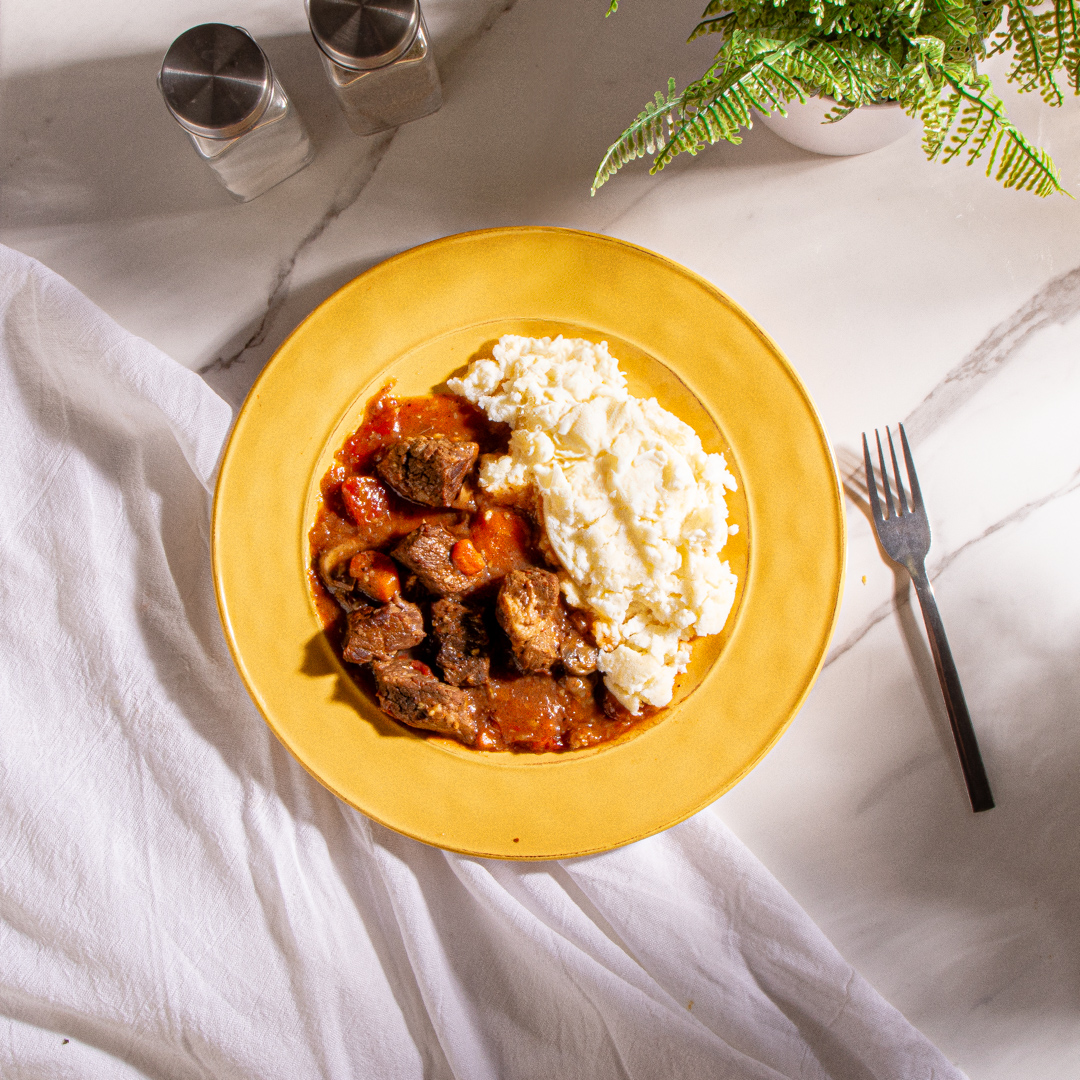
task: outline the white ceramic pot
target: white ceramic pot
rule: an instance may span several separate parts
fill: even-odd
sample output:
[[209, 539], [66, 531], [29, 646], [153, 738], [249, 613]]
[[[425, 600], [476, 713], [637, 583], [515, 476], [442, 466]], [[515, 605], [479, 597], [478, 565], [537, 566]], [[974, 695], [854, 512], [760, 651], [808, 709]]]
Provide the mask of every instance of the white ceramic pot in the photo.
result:
[[823, 123], [824, 117], [836, 104], [831, 98], [809, 97], [806, 102], [793, 101], [786, 104], [787, 117], [775, 111], [771, 115], [757, 114], [756, 119], [786, 141], [801, 148], [823, 155], [840, 156], [859, 155], [879, 149], [899, 139], [920, 125], [920, 121], [906, 115], [898, 104], [889, 102], [862, 106], [835, 123]]

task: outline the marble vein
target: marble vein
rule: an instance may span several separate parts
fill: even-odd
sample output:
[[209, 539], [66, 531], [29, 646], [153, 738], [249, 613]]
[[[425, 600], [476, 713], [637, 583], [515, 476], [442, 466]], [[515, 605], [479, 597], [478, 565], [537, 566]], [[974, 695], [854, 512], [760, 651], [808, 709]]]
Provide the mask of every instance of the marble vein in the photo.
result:
[[[1064, 324], [1080, 312], [1080, 266], [1049, 282], [1011, 315], [993, 328], [975, 348], [939, 382], [902, 423], [913, 445], [921, 442], [1012, 361], [1035, 333], [1052, 324]], [[945, 554], [928, 572], [932, 582], [964, 552], [1004, 528], [1022, 521], [1043, 506], [1076, 490], [1080, 483], [1079, 469], [1067, 482], [1048, 494], [1016, 509], [953, 551]], [[875, 608], [862, 624], [841, 643], [830, 650], [823, 667], [827, 667], [849, 651], [894, 610], [911, 603], [906, 574], [900, 573], [893, 597]], [[864, 466], [861, 456], [844, 447], [837, 447], [836, 452], [845, 494], [870, 519]]]
[[950, 371], [904, 421], [910, 442], [919, 442], [957, 410], [1016, 356], [1031, 337], [1047, 325], [1066, 323], [1080, 312], [1080, 266], [1050, 281], [1013, 314], [993, 328], [962, 362]]
[[[1041, 508], [1080, 489], [1080, 466], [1067, 481], [1054, 490], [1039, 498], [1024, 504], [990, 525], [981, 532], [941, 558], [928, 572], [931, 582], [935, 581], [962, 555], [978, 544], [1007, 527], [1021, 523]], [[897, 586], [891, 599], [877, 606], [857, 629], [851, 633], [845, 641], [830, 650], [823, 667], [828, 667], [856, 645], [877, 625], [890, 615], [894, 609], [910, 605], [911, 599], [907, 573], [897, 566]]]
[[[263, 314], [252, 333], [235, 352], [217, 357], [198, 369], [200, 375], [227, 370], [246, 359], [248, 352], [264, 342], [287, 298], [295, 268], [300, 256], [316, 242], [336, 220], [359, 200], [388, 152], [399, 129], [369, 138], [367, 145], [370, 149], [367, 166], [338, 190], [329, 208], [300, 241], [288, 257], [281, 262], [270, 291]], [[473, 32], [452, 47], [440, 62], [440, 72], [444, 81], [454, 74], [461, 58], [472, 50], [500, 20], [514, 8], [518, 0], [504, 0], [494, 5]]]
[[440, 77], [444, 83], [455, 74], [460, 60], [473, 49], [503, 17], [513, 10], [519, 0], [503, 0], [493, 4], [488, 13], [475, 29], [452, 47], [444, 58], [439, 56], [439, 67]]
[[372, 148], [366, 166], [338, 189], [329, 207], [303, 237], [288, 257], [280, 264], [267, 300], [265, 310], [255, 329], [241, 347], [231, 354], [218, 357], [198, 369], [200, 375], [228, 369], [245, 358], [247, 353], [264, 341], [278, 313], [285, 303], [296, 264], [303, 252], [316, 242], [337, 219], [358, 200], [376, 172], [380, 163], [390, 148], [398, 129], [373, 137], [367, 145]]
[[[980, 343], [942, 379], [903, 421], [910, 443], [919, 444], [1014, 359], [1032, 336], [1049, 325], [1066, 323], [1080, 313], [1080, 266], [1049, 282], [1015, 312], [992, 329]], [[836, 450], [845, 489], [859, 502], [865, 494], [865, 477], [861, 455], [839, 446]]]

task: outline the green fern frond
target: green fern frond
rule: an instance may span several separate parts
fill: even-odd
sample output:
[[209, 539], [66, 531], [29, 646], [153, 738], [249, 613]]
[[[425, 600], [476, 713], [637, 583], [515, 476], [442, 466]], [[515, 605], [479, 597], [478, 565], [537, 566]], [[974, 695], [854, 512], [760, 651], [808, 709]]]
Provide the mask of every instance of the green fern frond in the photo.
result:
[[[835, 99], [825, 119], [834, 123], [861, 105], [892, 100], [923, 122], [925, 151], [931, 159], [988, 160], [987, 171], [1005, 185], [1044, 194], [1062, 190], [1057, 170], [1047, 153], [1032, 146], [1009, 120], [978, 66], [986, 57], [1008, 52], [1013, 61], [1007, 78], [1023, 92], [1035, 90], [1051, 105], [1062, 104], [1064, 81], [1080, 95], [1080, 0], [710, 0], [689, 40], [715, 34], [721, 44], [706, 72], [679, 93], [671, 80], [666, 94], [658, 93], [608, 151], [593, 182], [593, 193], [630, 160], [653, 154], [651, 172], [659, 172], [680, 153], [695, 154], [707, 144], [741, 141], [740, 130], [751, 125], [753, 110], [785, 112], [785, 103], [817, 94]], [[609, 15], [619, 0], [609, 0]]]
[[1054, 78], [1054, 70], [1062, 65], [1066, 46], [1057, 37], [1055, 15], [1051, 12], [1037, 12], [1032, 9], [1043, 1], [1037, 0], [1034, 5], [1018, 0], [1009, 7], [1004, 26], [995, 37], [987, 51], [990, 56], [1010, 51], [1014, 61], [1006, 80], [1016, 84], [1019, 92], [1029, 92], [1037, 89], [1044, 100], [1054, 107], [1063, 103], [1063, 95]]
[[943, 63], [944, 57], [944, 42], [932, 35], [916, 35], [911, 40], [911, 44], [916, 52], [916, 56], [919, 61], [924, 61], [932, 65], [939, 65]]
[[933, 4], [942, 17], [955, 32], [965, 38], [969, 37], [978, 32], [978, 26], [975, 14], [970, 5], [963, 0], [932, 0]]
[[624, 165], [647, 154], [652, 154], [667, 142], [666, 124], [670, 124], [671, 111], [681, 103], [681, 95], [677, 94], [675, 79], [669, 78], [667, 96], [658, 91], [634, 121], [608, 150], [596, 174], [591, 191], [592, 195]]
[[792, 99], [805, 100], [805, 94], [797, 81], [785, 69], [785, 61], [803, 52], [804, 40], [795, 40], [760, 55], [744, 68], [715, 75], [711, 74], [686, 88], [673, 115], [668, 140], [655, 156], [650, 172], [659, 172], [680, 153], [695, 155], [705, 144], [714, 144], [720, 141], [741, 142], [739, 130], [752, 126], [752, 109], [768, 114], [776, 110], [786, 115], [784, 104]]
[[1006, 116], [1002, 102], [990, 89], [990, 79], [984, 75], [977, 77], [973, 84], [966, 85], [946, 73], [946, 79], [952, 91], [952, 99], [947, 105], [948, 124], [937, 123], [939, 138], [931, 158], [939, 156], [944, 163], [965, 154], [969, 166], [989, 148], [990, 152], [986, 172], [1007, 187], [1032, 191], [1040, 197], [1063, 190], [1058, 170], [1046, 152], [1031, 145]]
[[844, 106], [837, 104], [826, 113], [822, 121], [823, 124], [832, 124], [838, 122], [854, 112], [857, 106]]
[[809, 43], [803, 53], [791, 57], [789, 73], [846, 106], [856, 106], [887, 98], [895, 98], [903, 69], [876, 42], [850, 35], [835, 41]]
[[1061, 44], [1057, 60], [1065, 70], [1068, 83], [1074, 91], [1080, 93], [1080, 13], [1075, 0], [1054, 0], [1054, 23], [1057, 40]]
[[920, 115], [923, 125], [923, 149], [928, 159], [932, 161], [939, 155], [951, 129], [955, 123], [962, 101], [958, 95], [951, 95], [946, 101], [935, 96], [925, 104]]
[[688, 37], [687, 42], [692, 42], [702, 36], [715, 33], [726, 33], [735, 19], [735, 12], [724, 12], [710, 17], [703, 17]]

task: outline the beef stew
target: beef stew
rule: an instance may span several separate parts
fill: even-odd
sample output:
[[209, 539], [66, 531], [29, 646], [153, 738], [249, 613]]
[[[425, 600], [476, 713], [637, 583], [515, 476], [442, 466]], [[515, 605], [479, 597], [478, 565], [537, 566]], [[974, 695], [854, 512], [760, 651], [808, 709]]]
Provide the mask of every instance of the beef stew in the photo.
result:
[[311, 559], [309, 580], [325, 630], [356, 677], [389, 716], [410, 727], [444, 735], [479, 749], [543, 752], [579, 749], [615, 738], [643, 718], [629, 713], [605, 690], [597, 669], [598, 652], [585, 613], [569, 607], [560, 593], [557, 563], [545, 538], [540, 502], [531, 494], [495, 499], [477, 484], [477, 461], [481, 454], [506, 452], [510, 432], [463, 399], [452, 395], [397, 399], [388, 385], [368, 403], [362, 424], [345, 443], [321, 482], [321, 502], [309, 536]]

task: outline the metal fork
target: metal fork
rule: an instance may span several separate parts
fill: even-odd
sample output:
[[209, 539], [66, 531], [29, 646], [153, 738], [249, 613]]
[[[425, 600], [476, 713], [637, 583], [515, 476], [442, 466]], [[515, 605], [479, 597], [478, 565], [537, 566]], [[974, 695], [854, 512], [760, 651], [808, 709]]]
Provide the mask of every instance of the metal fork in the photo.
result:
[[918, 597], [973, 811], [978, 812], [990, 809], [995, 805], [962, 689], [931, 584], [925, 569], [925, 558], [930, 546], [930, 528], [906, 434], [901, 423], [899, 429], [911, 494], [910, 507], [906, 496], [891, 432], [886, 429], [899, 508], [894, 503], [879, 432], [875, 431], [887, 516], [883, 515], [867, 436], [862, 434], [867, 486], [877, 536], [887, 555], [908, 570]]

